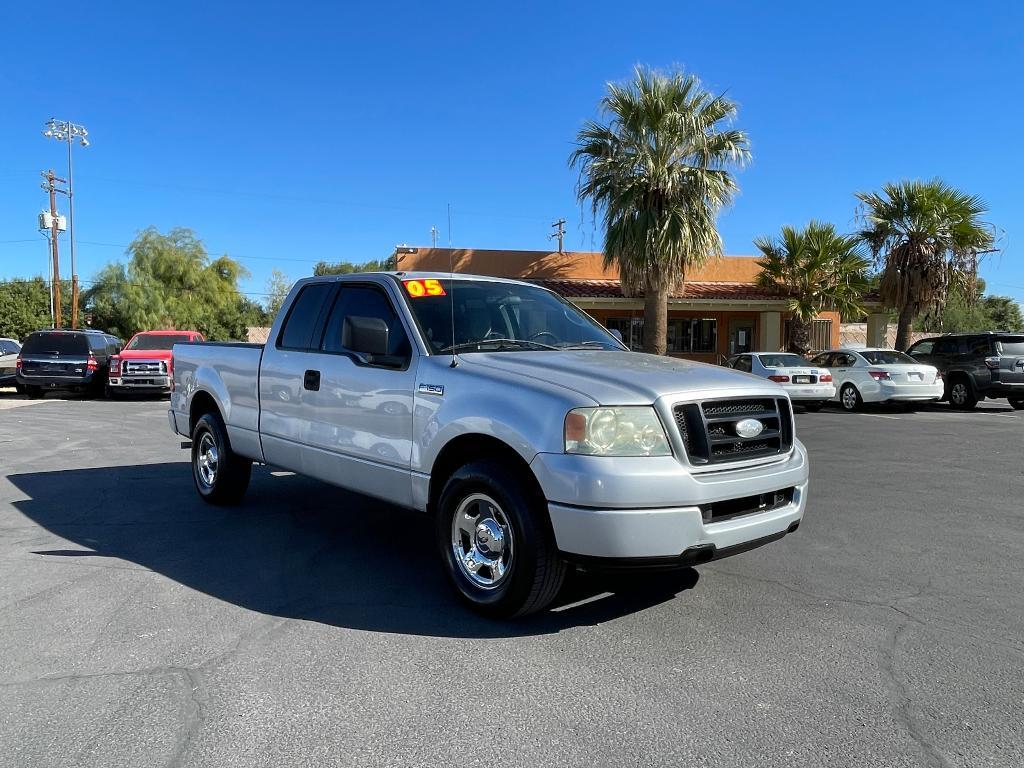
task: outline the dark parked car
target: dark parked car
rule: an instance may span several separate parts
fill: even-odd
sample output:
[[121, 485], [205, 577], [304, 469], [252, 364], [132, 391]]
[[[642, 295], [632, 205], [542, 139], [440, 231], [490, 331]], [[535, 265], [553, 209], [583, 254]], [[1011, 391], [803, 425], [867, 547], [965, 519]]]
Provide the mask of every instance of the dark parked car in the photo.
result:
[[972, 333], [951, 334], [919, 340], [906, 351], [911, 357], [934, 366], [943, 374], [945, 382], [945, 397], [955, 408], [972, 409], [979, 400], [986, 398], [1007, 398], [1014, 409], [1024, 409], [1024, 333], [1000, 332], [976, 332]]
[[7, 338], [0, 338], [0, 386], [8, 386], [14, 382], [15, 378], [17, 357], [21, 349], [21, 345], [16, 340]]
[[18, 388], [30, 397], [40, 397], [48, 390], [88, 391], [94, 395], [103, 395], [107, 384], [110, 358], [120, 350], [120, 339], [101, 332], [90, 330], [44, 330], [32, 333], [25, 340], [18, 358], [16, 380]]

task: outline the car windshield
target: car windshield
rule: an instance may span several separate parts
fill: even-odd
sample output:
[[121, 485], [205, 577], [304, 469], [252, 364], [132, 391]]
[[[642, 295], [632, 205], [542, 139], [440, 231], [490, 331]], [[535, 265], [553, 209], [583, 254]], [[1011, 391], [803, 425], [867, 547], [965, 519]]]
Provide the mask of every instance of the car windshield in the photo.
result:
[[998, 354], [1010, 356], [1024, 356], [1024, 337], [1001, 337], [996, 342], [996, 347]]
[[864, 350], [859, 353], [869, 364], [876, 365], [899, 364], [913, 364], [918, 363], [913, 358], [901, 352], [892, 350]]
[[762, 354], [758, 356], [761, 363], [765, 368], [798, 367], [809, 365], [808, 361], [796, 354]]
[[125, 349], [132, 350], [169, 350], [177, 343], [185, 343], [191, 340], [189, 335], [185, 334], [146, 334], [136, 336]]
[[618, 350], [624, 349], [608, 331], [568, 302], [550, 291], [530, 285], [479, 280], [409, 279], [402, 282], [412, 312], [432, 352], [441, 353], [450, 351], [475, 352], [547, 350], [568, 348]]
[[84, 357], [89, 354], [89, 348], [86, 338], [83, 334], [52, 332], [47, 333], [36, 333], [29, 336], [22, 348], [22, 355], [41, 355], [50, 354], [70, 356], [75, 355]]

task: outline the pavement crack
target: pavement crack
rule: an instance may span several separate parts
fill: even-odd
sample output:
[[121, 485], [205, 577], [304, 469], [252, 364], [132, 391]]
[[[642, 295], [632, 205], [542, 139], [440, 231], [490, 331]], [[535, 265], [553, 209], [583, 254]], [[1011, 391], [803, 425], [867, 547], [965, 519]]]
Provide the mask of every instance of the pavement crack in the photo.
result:
[[939, 749], [925, 734], [915, 715], [916, 707], [911, 697], [906, 684], [901, 678], [896, 667], [896, 655], [900, 639], [910, 622], [904, 622], [897, 625], [881, 647], [879, 655], [879, 668], [882, 673], [889, 691], [893, 706], [893, 717], [896, 722], [920, 748], [926, 764], [931, 768], [952, 768], [952, 764]]
[[199, 669], [182, 667], [174, 669], [180, 675], [186, 694], [181, 720], [181, 731], [174, 749], [166, 764], [167, 768], [177, 768], [183, 764], [183, 760], [187, 755], [196, 734], [205, 721], [207, 713], [207, 694]]

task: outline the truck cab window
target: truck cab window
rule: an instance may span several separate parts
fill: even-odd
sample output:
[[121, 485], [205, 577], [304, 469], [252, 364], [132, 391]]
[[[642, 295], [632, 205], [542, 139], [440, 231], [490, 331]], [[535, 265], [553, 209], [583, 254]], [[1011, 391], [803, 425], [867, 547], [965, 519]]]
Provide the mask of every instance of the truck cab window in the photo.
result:
[[342, 286], [342, 288], [327, 321], [322, 348], [323, 352], [338, 353], [345, 353], [344, 338], [344, 326], [346, 317], [365, 317], [382, 319], [387, 325], [389, 332], [389, 348], [387, 356], [392, 364], [399, 360], [407, 360], [411, 353], [410, 343], [400, 320], [386, 295], [377, 288], [362, 285]]
[[278, 347], [299, 350], [307, 350], [314, 346], [313, 337], [325, 302], [335, 287], [332, 283], [323, 282], [311, 284], [302, 289], [292, 306], [278, 339]]

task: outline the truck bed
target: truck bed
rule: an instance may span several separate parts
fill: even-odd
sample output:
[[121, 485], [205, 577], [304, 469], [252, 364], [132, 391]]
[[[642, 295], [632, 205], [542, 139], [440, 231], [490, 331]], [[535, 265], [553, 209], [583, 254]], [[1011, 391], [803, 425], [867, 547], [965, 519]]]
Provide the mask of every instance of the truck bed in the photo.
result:
[[264, 460], [259, 437], [259, 373], [264, 344], [235, 342], [176, 343], [173, 349], [174, 369], [173, 373], [174, 387], [171, 397], [171, 409], [174, 413], [178, 433], [187, 434], [189, 418], [187, 400], [189, 391], [200, 389], [218, 393], [223, 417], [233, 449], [240, 454], [258, 461]]

